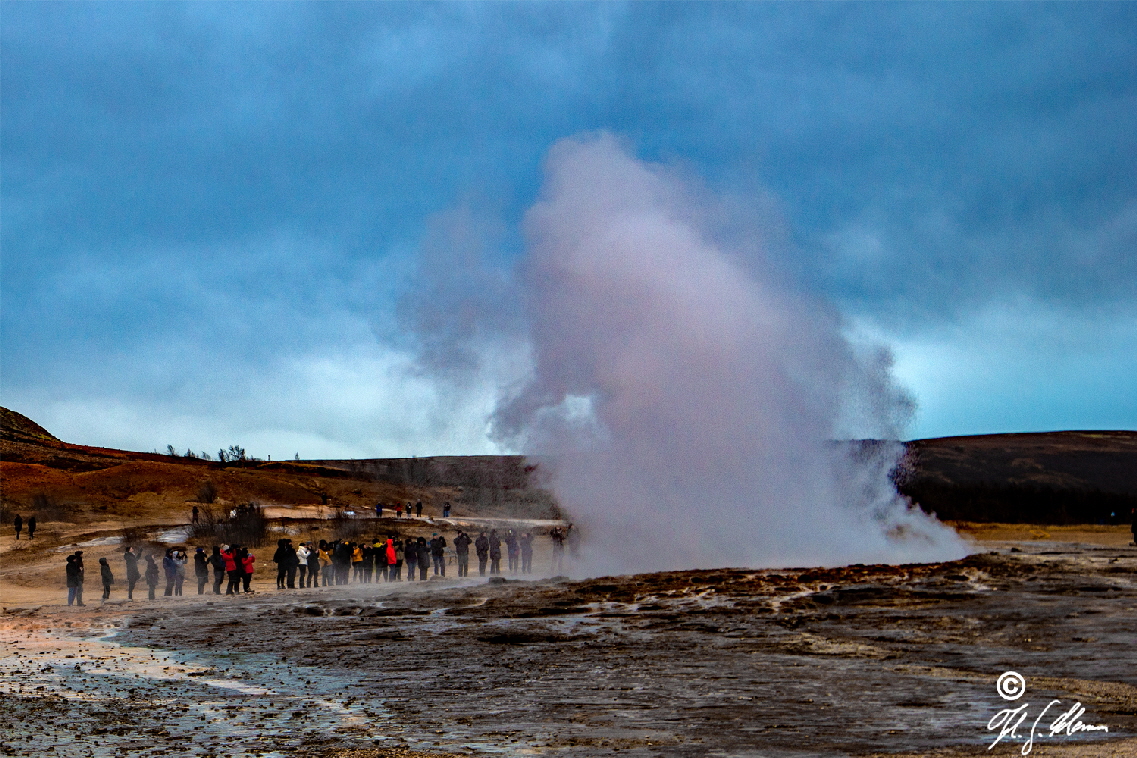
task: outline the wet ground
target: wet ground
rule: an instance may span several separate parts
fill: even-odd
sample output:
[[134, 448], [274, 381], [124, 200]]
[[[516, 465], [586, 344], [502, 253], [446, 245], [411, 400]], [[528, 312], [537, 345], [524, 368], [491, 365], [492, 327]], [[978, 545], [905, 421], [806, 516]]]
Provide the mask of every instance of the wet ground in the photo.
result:
[[[395, 755], [406, 749], [438, 753], [573, 756], [831, 756], [880, 754], [1019, 755], [1037, 716], [1033, 755], [1137, 755], [1137, 549], [1036, 541], [948, 564], [810, 569], [693, 571], [595, 579], [365, 585], [87, 608], [10, 608], [3, 617], [0, 668], [0, 754], [17, 756], [204, 755], [228, 756]], [[1027, 704], [1024, 726], [988, 751], [1000, 731], [987, 725], [1001, 710]], [[1051, 734], [1050, 725], [1078, 701], [1085, 709], [1079, 722], [1110, 730]], [[1010, 669], [1025, 677], [1027, 694], [1013, 702], [998, 696], [995, 679]]]

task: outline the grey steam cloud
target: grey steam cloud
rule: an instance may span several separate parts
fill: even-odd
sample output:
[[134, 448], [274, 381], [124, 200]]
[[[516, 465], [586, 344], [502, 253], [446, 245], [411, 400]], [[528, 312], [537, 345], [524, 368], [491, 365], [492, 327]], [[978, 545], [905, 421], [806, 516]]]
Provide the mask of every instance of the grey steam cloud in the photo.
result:
[[553, 461], [556, 496], [584, 533], [589, 570], [621, 572], [724, 566], [832, 565], [856, 562], [910, 562], [959, 559], [968, 549], [954, 532], [909, 506], [893, 489], [887, 475], [900, 453], [900, 445], [859, 446], [834, 442], [850, 418], [879, 436], [894, 436], [907, 401], [889, 379], [887, 355], [875, 351], [864, 356], [842, 336], [840, 318], [824, 303], [797, 290], [773, 270], [769, 253], [725, 220], [728, 207], [664, 168], [637, 161], [609, 134], [564, 140], [550, 150], [542, 195], [525, 217], [526, 254], [516, 275], [528, 331], [529, 375], [504, 392], [493, 419], [493, 435], [503, 445]]

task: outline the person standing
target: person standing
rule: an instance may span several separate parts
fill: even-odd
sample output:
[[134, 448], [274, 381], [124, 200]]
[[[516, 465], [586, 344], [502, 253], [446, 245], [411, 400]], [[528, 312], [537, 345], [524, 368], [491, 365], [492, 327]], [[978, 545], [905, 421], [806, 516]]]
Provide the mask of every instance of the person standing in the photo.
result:
[[21, 515], [17, 514], [15, 518], [13, 523], [15, 532], [15, 538], [18, 542], [23, 526], [23, 520]]
[[517, 573], [519, 566], [520, 549], [517, 538], [512, 529], [507, 531], [505, 538], [507, 553], [508, 568], [511, 573]]
[[114, 582], [113, 574], [106, 557], [99, 559], [100, 569], [100, 576], [103, 588], [102, 600], [105, 601], [109, 599], [111, 586]]
[[485, 576], [489, 550], [489, 542], [485, 532], [481, 532], [475, 542], [475, 548], [479, 563], [479, 572], [480, 576]]
[[314, 588], [318, 586], [318, 580], [321, 569], [321, 565], [318, 548], [313, 542], [307, 543], [308, 553], [307, 561], [308, 565], [308, 588]]
[[388, 582], [395, 581], [398, 568], [399, 555], [395, 547], [394, 536], [389, 536], [382, 548], [383, 557], [387, 565], [385, 576]]
[[299, 577], [299, 588], [306, 588], [307, 577], [309, 550], [303, 542], [296, 548], [296, 556], [298, 565]]
[[375, 509], [377, 519], [381, 519], [383, 511], [383, 505], [381, 502], [376, 504]]
[[226, 596], [240, 594], [240, 589], [242, 569], [240, 561], [239, 550], [239, 545], [233, 545], [221, 551], [223, 557], [225, 562], [225, 569], [228, 576], [228, 582], [226, 592]]
[[175, 596], [182, 596], [183, 592], [183, 585], [186, 578], [188, 558], [183, 550], [177, 549], [174, 553], [175, 577]]
[[217, 595], [221, 595], [221, 586], [225, 577], [225, 560], [221, 552], [220, 546], [213, 546], [213, 552], [209, 559], [210, 565], [213, 571], [213, 594]]
[[204, 594], [204, 589], [209, 580], [210, 568], [209, 557], [205, 552], [203, 547], [197, 547], [195, 553], [194, 559], [195, 565], [195, 576], [198, 586], [198, 595]]
[[532, 573], [533, 543], [533, 537], [532, 533], [524, 533], [519, 540], [520, 546], [521, 568], [522, 572], [527, 574]]
[[435, 532], [429, 544], [431, 556], [433, 564], [433, 575], [445, 577], [445, 548], [447, 544], [445, 537]]
[[450, 518], [451, 509], [451, 505], [448, 501], [444, 503], [443, 512], [443, 518]]
[[145, 574], [145, 578], [148, 588], [148, 597], [151, 601], [155, 599], [155, 591], [159, 581], [159, 570], [152, 554], [146, 554], [147, 565]]
[[457, 568], [459, 577], [464, 577], [468, 576], [468, 570], [469, 558], [468, 553], [471, 540], [465, 532], [460, 530], [454, 541], [454, 546], [457, 559]]
[[400, 503], [395, 506], [396, 519], [401, 519], [403, 512], [403, 507]]
[[74, 554], [66, 556], [66, 583], [68, 591], [68, 606], [71, 606], [77, 602], [78, 606], [83, 606], [82, 597], [82, 585], [83, 581], [81, 569]]
[[28, 539], [30, 540], [34, 537], [34, 533], [36, 528], [36, 516], [32, 515], [27, 521]]
[[408, 581], [416, 581], [416, 569], [418, 561], [417, 543], [411, 538], [407, 538], [405, 545], [405, 559], [408, 570]]
[[331, 547], [327, 542], [322, 540], [319, 544], [318, 554], [321, 566], [321, 570], [322, 586], [326, 587], [334, 585], [334, 568], [333, 551]]
[[138, 555], [134, 552], [133, 547], [127, 547], [124, 553], [124, 560], [126, 567], [126, 576], [128, 596], [128, 600], [133, 600], [133, 591], [137, 582], [141, 575], [138, 566]]
[[196, 505], [192, 507], [191, 518], [191, 524], [199, 524], [199, 509]]
[[423, 505], [421, 501], [417, 501], [416, 506], [416, 517], [421, 517], [422, 515]]
[[172, 548], [166, 548], [162, 561], [162, 566], [166, 581], [164, 596], [172, 596], [177, 572]]
[[277, 564], [276, 589], [285, 589], [285, 582], [287, 574], [287, 561], [285, 545], [287, 541], [283, 538], [278, 540], [278, 547], [272, 558], [273, 562]]
[[351, 552], [352, 579], [357, 583], [362, 582], [363, 576], [363, 553], [362, 546], [353, 542], [349, 544]]
[[246, 594], [252, 593], [251, 586], [251, 581], [255, 567], [255, 555], [246, 548], [241, 548], [242, 577], [243, 589]]
[[428, 565], [431, 558], [431, 552], [426, 540], [424, 537], [419, 537], [417, 541], [417, 554], [419, 570], [419, 580], [424, 582], [427, 578]]
[[555, 572], [559, 574], [563, 571], [563, 566], [565, 543], [565, 536], [560, 527], [554, 527], [549, 534], [552, 541], [552, 567]]
[[491, 530], [489, 537], [490, 575], [500, 575], [501, 545], [501, 541], [497, 534], [496, 530]]

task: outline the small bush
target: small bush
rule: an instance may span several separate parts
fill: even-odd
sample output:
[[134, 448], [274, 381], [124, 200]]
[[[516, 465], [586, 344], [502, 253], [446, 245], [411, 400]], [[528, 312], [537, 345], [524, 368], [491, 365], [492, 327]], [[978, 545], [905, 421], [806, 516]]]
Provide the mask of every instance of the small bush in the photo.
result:
[[199, 486], [197, 493], [197, 502], [204, 504], [214, 504], [217, 494], [216, 489], [211, 481], [205, 479]]

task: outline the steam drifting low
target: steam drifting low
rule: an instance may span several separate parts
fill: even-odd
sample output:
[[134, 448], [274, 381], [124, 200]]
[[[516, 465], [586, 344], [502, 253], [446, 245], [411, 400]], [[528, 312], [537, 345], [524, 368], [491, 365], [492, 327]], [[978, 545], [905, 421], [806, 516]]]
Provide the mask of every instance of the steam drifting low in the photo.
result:
[[901, 446], [834, 443], [847, 419], [855, 417], [876, 436], [891, 437], [902, 396], [889, 382], [887, 359], [876, 353], [865, 358], [843, 338], [839, 317], [824, 303], [797, 290], [776, 273], [756, 239], [724, 224], [726, 204], [710, 199], [667, 170], [632, 158], [611, 135], [601, 135], [558, 142], [549, 153], [542, 196], [526, 217], [527, 254], [519, 273], [531, 352], [531, 373], [497, 406], [493, 429], [500, 443], [554, 460], [556, 494], [586, 535], [586, 555], [593, 570], [636, 571], [737, 565], [762, 566], [949, 560], [968, 552], [956, 533], [907, 505], [887, 479]]

